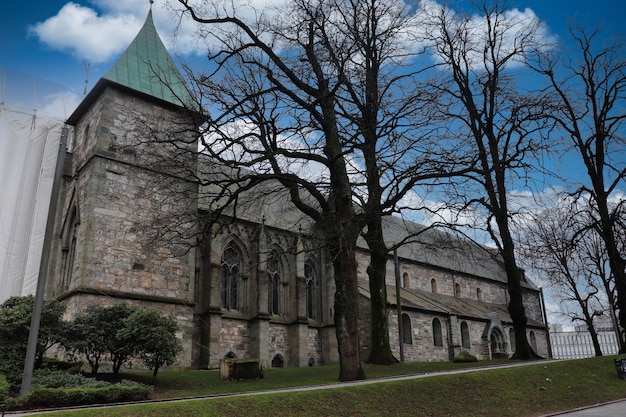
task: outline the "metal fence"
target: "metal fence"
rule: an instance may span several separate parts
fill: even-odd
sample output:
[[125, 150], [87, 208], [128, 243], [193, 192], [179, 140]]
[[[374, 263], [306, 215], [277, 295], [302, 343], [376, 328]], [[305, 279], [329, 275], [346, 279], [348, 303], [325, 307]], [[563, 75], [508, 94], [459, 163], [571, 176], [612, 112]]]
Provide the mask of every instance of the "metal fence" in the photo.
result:
[[[574, 331], [570, 332], [550, 332], [550, 338], [552, 349], [552, 354], [554, 359], [575, 359], [595, 356], [595, 352], [590, 334], [586, 332], [579, 332]], [[600, 346], [603, 355], [614, 355], [618, 353], [619, 349], [618, 339], [613, 331], [609, 332], [598, 332], [598, 339]]]

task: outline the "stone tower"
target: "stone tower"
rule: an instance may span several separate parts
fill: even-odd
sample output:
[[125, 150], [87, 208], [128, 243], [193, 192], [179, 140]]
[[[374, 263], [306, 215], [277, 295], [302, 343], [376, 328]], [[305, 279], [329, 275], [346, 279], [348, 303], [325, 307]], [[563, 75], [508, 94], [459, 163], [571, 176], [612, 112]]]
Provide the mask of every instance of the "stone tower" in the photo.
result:
[[[192, 139], [193, 131], [188, 106], [192, 101], [183, 79], [157, 34], [150, 11], [140, 32], [112, 68], [94, 87], [67, 121], [75, 130], [74, 146], [66, 161], [63, 183], [55, 225], [56, 232], [47, 295], [66, 302], [68, 314], [74, 316], [93, 307], [124, 302], [140, 306], [155, 307], [164, 313], [175, 317], [183, 333], [183, 352], [180, 357], [181, 365], [189, 367], [191, 359], [191, 336], [192, 331], [195, 254], [192, 247], [193, 229], [184, 237], [169, 234], [194, 207], [185, 197], [195, 198], [197, 187], [190, 179], [180, 175], [181, 169], [175, 164], [164, 165], [163, 161], [178, 161], [183, 153], [187, 167], [193, 167], [195, 146]], [[154, 230], [165, 235], [166, 239], [154, 239]], [[168, 129], [178, 129], [177, 135], [169, 135]], [[180, 142], [172, 143], [170, 137], [178, 138]]]

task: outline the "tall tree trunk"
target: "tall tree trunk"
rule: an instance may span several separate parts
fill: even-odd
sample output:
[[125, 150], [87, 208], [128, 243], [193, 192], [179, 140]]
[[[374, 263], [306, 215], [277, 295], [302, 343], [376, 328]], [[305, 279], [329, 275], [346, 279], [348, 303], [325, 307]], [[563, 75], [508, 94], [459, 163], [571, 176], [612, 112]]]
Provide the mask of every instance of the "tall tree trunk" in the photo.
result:
[[[507, 224], [506, 213], [500, 213], [500, 216], [496, 216], [502, 241], [502, 256], [505, 266], [507, 277], [509, 294], [510, 298], [508, 306], [508, 310], [512, 320], [515, 336], [515, 343], [516, 349], [511, 359], [528, 360], [541, 358], [538, 354], [534, 352], [528, 341], [526, 333], [527, 319], [523, 302], [523, 298], [521, 282], [522, 280], [521, 272], [516, 263], [514, 251], [514, 244]], [[504, 217], [504, 219], [499, 219], [499, 217]]]
[[[608, 255], [609, 263], [615, 282], [615, 287], [617, 294], [616, 306], [619, 312], [618, 317], [618, 322], [622, 333], [626, 328], [626, 262], [620, 253], [614, 234], [613, 224], [608, 205], [608, 196], [604, 189], [604, 184], [600, 180], [594, 181], [595, 198], [600, 218], [600, 228], [599, 232], [605, 244]], [[626, 346], [620, 342], [620, 349], [619, 353], [626, 353]], [[622, 338], [618, 334], [618, 338], [621, 342]]]
[[329, 245], [329, 249], [333, 257], [333, 262], [336, 291], [335, 289], [334, 316], [340, 363], [339, 381], [347, 381], [365, 379], [365, 375], [361, 365], [360, 350], [358, 330], [358, 303], [359, 299], [356, 254], [356, 242], [358, 234], [351, 219], [345, 218], [338, 225], [337, 231], [339, 232]]
[[365, 236], [366, 241], [370, 250], [370, 263], [367, 270], [369, 279], [369, 285], [371, 298], [370, 351], [367, 363], [386, 365], [398, 362], [391, 351], [389, 336], [389, 331], [387, 307], [386, 274], [386, 268], [388, 251], [382, 236], [382, 219], [378, 216], [367, 223], [367, 232]]

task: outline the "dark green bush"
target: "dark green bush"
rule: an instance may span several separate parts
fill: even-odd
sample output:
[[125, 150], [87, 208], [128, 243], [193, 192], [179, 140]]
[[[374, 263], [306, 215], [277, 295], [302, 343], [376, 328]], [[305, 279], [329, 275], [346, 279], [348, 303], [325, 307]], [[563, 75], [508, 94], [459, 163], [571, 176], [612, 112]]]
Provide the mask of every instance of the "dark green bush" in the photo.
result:
[[110, 385], [102, 388], [35, 388], [20, 400], [20, 408], [53, 407], [62, 407], [132, 401], [144, 400], [148, 398], [151, 392], [151, 387], [137, 383], [128, 381], [123, 383]]
[[477, 362], [477, 358], [466, 351], [461, 351], [452, 361], [458, 363], [463, 362]]
[[80, 374], [73, 374], [59, 370], [47, 369], [41, 369], [34, 372], [33, 376], [32, 385], [33, 388], [75, 388], [79, 387], [84, 388], [101, 388], [110, 385], [107, 381], [100, 381], [93, 378], [88, 378]]
[[7, 381], [6, 377], [4, 375], [0, 374], [0, 404], [6, 404], [9, 394], [10, 385]]

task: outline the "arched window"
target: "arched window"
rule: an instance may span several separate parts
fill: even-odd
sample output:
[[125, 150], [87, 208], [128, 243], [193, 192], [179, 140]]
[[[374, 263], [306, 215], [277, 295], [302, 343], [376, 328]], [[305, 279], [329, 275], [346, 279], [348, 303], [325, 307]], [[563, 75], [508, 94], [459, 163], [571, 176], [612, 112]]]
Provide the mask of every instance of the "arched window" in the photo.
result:
[[406, 344], [412, 344], [412, 332], [411, 321], [409, 315], [403, 312], [402, 317], [402, 333], [403, 343]]
[[220, 274], [221, 288], [221, 304], [222, 308], [230, 310], [237, 310], [239, 307], [239, 288], [241, 277], [241, 268], [242, 258], [241, 253], [233, 243], [227, 246], [222, 255], [222, 262]]
[[317, 281], [317, 277], [315, 273], [315, 270], [310, 262], [306, 262], [304, 266], [305, 277], [306, 287], [306, 298], [307, 314], [307, 318], [312, 319], [318, 319], [319, 303], [319, 299], [318, 290], [319, 286]]
[[455, 297], [460, 298], [461, 296], [461, 288], [459, 283], [455, 283], [454, 288], [455, 293]]
[[501, 355], [507, 353], [506, 346], [503, 335], [501, 333], [497, 328], [493, 328], [489, 340], [490, 340], [491, 354], [492, 354], [491, 359], [503, 356]]
[[437, 286], [437, 282], [434, 278], [432, 279], [431, 280], [431, 292], [433, 293], [437, 293], [438, 291]]
[[284, 308], [282, 299], [283, 291], [281, 264], [278, 254], [272, 253], [267, 262], [267, 270], [269, 287], [268, 296], [268, 304], [269, 314], [278, 315], [282, 314]]
[[510, 342], [511, 352], [514, 353], [516, 349], [516, 341], [514, 328], [510, 328], [509, 331], [509, 338]]
[[477, 300], [482, 302], [482, 292], [480, 288], [477, 288], [476, 290]]
[[443, 345], [442, 329], [440, 320], [436, 318], [434, 318], [432, 322], [433, 340], [434, 345], [437, 346], [442, 347]]
[[236, 358], [236, 354], [234, 352], [230, 351], [223, 357], [226, 359], [232, 359]]
[[530, 331], [529, 337], [530, 341], [531, 348], [536, 352], [537, 350], [537, 345], [536, 336], [534, 331]]
[[272, 368], [283, 368], [284, 366], [284, 360], [282, 356], [280, 354], [276, 354], [272, 360], [271, 364]]
[[70, 285], [72, 278], [77, 239], [77, 228], [78, 220], [76, 207], [73, 207], [71, 213], [69, 222], [67, 224], [64, 240], [64, 244], [62, 248], [62, 266], [63, 270], [62, 273], [62, 290], [66, 290]]
[[462, 347], [467, 349], [471, 349], [471, 345], [469, 327], [467, 323], [468, 322], [463, 321], [461, 324], [460, 329], [461, 327], [461, 333]]
[[410, 281], [409, 274], [406, 272], [404, 272], [402, 276], [402, 282], [403, 288], [410, 288]]

